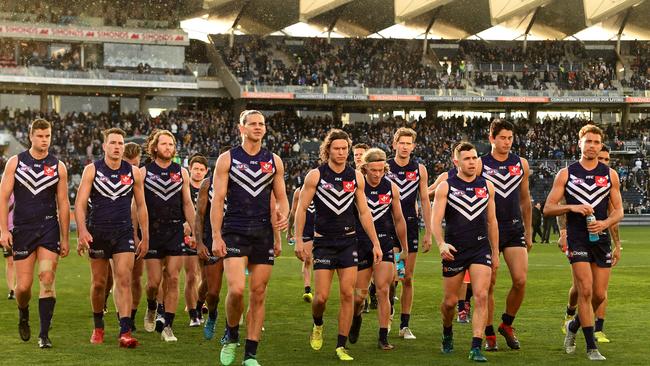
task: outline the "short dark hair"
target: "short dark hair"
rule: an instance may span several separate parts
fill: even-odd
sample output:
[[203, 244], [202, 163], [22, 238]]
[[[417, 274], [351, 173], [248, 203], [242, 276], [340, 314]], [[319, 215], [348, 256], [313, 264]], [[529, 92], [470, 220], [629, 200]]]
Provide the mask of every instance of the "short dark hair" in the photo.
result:
[[610, 151], [610, 147], [606, 144], [602, 144], [602, 148], [601, 150], [602, 152], [606, 152], [609, 153]]
[[358, 149], [362, 149], [367, 150], [371, 148], [366, 144], [364, 143], [359, 143], [353, 146], [353, 150]]
[[194, 163], [196, 163], [204, 165], [207, 170], [208, 166], [208, 159], [201, 155], [196, 155], [192, 157], [189, 163], [189, 167], [191, 168], [192, 167]]
[[475, 146], [469, 142], [463, 141], [464, 142], [459, 142], [454, 149], [454, 158], [458, 158], [461, 152], [466, 151], [476, 150]]
[[29, 131], [30, 135], [37, 129], [42, 130], [51, 129], [51, 124], [50, 122], [46, 120], [41, 118], [36, 118], [38, 119], [33, 120], [30, 127]]
[[489, 129], [489, 134], [492, 138], [496, 138], [497, 135], [503, 130], [513, 131], [514, 129], [514, 125], [510, 122], [506, 120], [498, 119], [496, 119], [491, 122]]
[[125, 131], [119, 128], [118, 128], [112, 127], [114, 128], [105, 129], [107, 130], [102, 131], [104, 143], [107, 139], [109, 135], [114, 134], [120, 135], [123, 137], [127, 136], [126, 135]]

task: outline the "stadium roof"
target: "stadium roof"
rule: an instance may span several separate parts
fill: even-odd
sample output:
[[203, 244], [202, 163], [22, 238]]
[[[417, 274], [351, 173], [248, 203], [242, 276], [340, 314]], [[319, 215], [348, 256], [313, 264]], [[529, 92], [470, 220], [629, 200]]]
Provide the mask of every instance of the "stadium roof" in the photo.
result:
[[531, 40], [552, 39], [615, 40], [620, 35], [622, 40], [650, 40], [650, 1], [640, 0], [203, 0], [203, 10], [194, 17], [180, 23], [183, 28], [196, 38], [210, 34], [226, 33], [263, 35], [278, 34], [293, 36], [351, 37], [424, 38], [428, 32], [428, 39], [453, 39], [476, 38], [491, 40], [523, 40], [526, 33]]

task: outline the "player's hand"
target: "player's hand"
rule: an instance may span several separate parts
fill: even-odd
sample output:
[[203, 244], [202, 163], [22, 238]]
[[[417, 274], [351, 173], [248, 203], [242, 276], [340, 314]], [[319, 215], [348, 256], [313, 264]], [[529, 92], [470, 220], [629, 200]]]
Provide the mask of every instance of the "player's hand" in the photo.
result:
[[565, 253], [567, 249], [567, 239], [566, 230], [563, 235], [561, 230], [560, 232], [560, 236], [558, 240], [558, 246], [563, 253]]
[[144, 239], [138, 241], [138, 244], [136, 248], [136, 260], [139, 260], [144, 258], [148, 252], [149, 246], [148, 238], [142, 238]]
[[617, 265], [620, 259], [621, 249], [620, 245], [615, 245], [613, 250], [612, 251], [612, 265], [613, 267]]
[[190, 236], [189, 239], [188, 246], [192, 249], [196, 249], [197, 245], [195, 238], [192, 236]]
[[600, 233], [605, 231], [609, 228], [608, 227], [604, 221], [599, 220], [595, 220], [595, 221], [588, 224], [587, 228], [590, 233]]
[[581, 204], [583, 205], [570, 205], [570, 211], [576, 213], [584, 215], [582, 216], [587, 216], [593, 214], [594, 212], [593, 207], [589, 206], [591, 205], [587, 205]]
[[7, 231], [8, 232], [3, 232], [0, 236], [0, 245], [7, 250], [9, 250], [13, 245], [13, 238], [11, 232]]
[[197, 241], [196, 246], [197, 253], [199, 257], [199, 258], [205, 261], [209, 260], [208, 259], [208, 250], [206, 245], [202, 242], [198, 243]]
[[91, 235], [87, 230], [82, 230], [84, 231], [79, 231], [78, 239], [77, 252], [79, 256], [81, 256], [85, 254], [89, 249], [90, 245], [93, 241], [93, 239]]
[[530, 252], [531, 251], [533, 246], [532, 239], [532, 234], [526, 234], [525, 236], [525, 240], [527, 251], [528, 252]]
[[500, 257], [498, 251], [495, 255], [494, 251], [491, 256], [492, 266], [492, 270], [495, 274], [500, 265]]
[[308, 257], [307, 256], [307, 252], [305, 247], [306, 247], [302, 239], [303, 238], [296, 238], [296, 243], [294, 247], [294, 253], [296, 257], [300, 260], [304, 262]]
[[452, 261], [455, 259], [453, 254], [451, 253], [453, 252], [457, 252], [456, 248], [452, 245], [447, 243], [442, 243], [444, 244], [439, 247], [439, 250], [442, 260], [447, 261]]
[[274, 244], [274, 255], [275, 257], [279, 257], [281, 255], [282, 251], [282, 245], [281, 241], [275, 241]]
[[427, 232], [425, 232], [425, 234], [423, 238], [423, 253], [426, 253], [430, 251], [432, 245], [432, 241], [431, 234]]
[[222, 258], [226, 256], [226, 245], [222, 238], [218, 237], [219, 238], [213, 238], [213, 242], [212, 249], [213, 255]]
[[69, 242], [66, 238], [66, 240], [62, 240], [60, 244], [60, 257], [63, 258], [67, 257], [69, 253]]
[[273, 225], [274, 225], [274, 229], [281, 231], [285, 231], [288, 227], [288, 218], [281, 213], [277, 210], [275, 212], [275, 218]]
[[383, 257], [383, 253], [379, 244], [377, 242], [377, 245], [373, 245], [373, 254], [374, 264], [377, 264], [381, 262]]

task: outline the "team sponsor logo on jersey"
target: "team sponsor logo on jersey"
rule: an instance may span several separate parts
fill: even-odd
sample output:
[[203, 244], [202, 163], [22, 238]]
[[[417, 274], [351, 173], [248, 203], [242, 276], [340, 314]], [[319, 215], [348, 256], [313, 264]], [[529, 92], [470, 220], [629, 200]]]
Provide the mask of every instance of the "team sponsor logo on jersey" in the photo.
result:
[[321, 187], [326, 190], [331, 190], [333, 189], [333, 185], [330, 183], [321, 183]]
[[474, 188], [474, 189], [476, 197], [481, 198], [487, 198], [487, 190], [486, 188], [478, 187]]
[[331, 264], [331, 260], [330, 259], [322, 258], [315, 258], [314, 260], [314, 264], [320, 264], [329, 265]]
[[237, 164], [236, 167], [238, 170], [243, 171], [247, 170], [249, 168], [247, 164], [241, 163], [239, 164]]
[[343, 181], [343, 188], [344, 192], [354, 192], [355, 186], [355, 182], [353, 181]]
[[522, 174], [521, 167], [518, 165], [512, 165], [507, 167], [511, 176], [515, 176], [520, 175]]
[[416, 181], [417, 179], [417, 172], [415, 171], [407, 171], [405, 174], [407, 182], [408, 181]]
[[464, 196], [465, 193], [464, 192], [460, 190], [455, 190], [457, 191], [452, 191], [452, 195], [457, 196]]
[[496, 175], [498, 172], [490, 167], [485, 165], [483, 168], [484, 168], [484, 170], [485, 174], [490, 175]]
[[21, 166], [18, 169], [21, 171], [25, 172], [30, 170], [31, 168], [29, 166], [25, 165]]
[[51, 177], [55, 175], [55, 168], [52, 166], [50, 166], [44, 165], [43, 168], [44, 175], [47, 176]]
[[273, 173], [273, 166], [271, 162], [260, 162], [260, 167], [262, 172], [265, 173]]
[[103, 182], [105, 183], [109, 181], [109, 178], [105, 176], [102, 176], [98, 177], [99, 181]]
[[226, 250], [227, 252], [231, 253], [240, 254], [241, 252], [242, 251], [238, 248], [231, 247], [227, 247]]
[[390, 202], [390, 195], [388, 194], [378, 194], [379, 204], [389, 204]]
[[175, 183], [177, 183], [181, 181], [181, 173], [175, 173], [171, 172], [170, 175], [171, 181]]
[[120, 183], [123, 185], [129, 185], [133, 183], [133, 181], [130, 175], [120, 175]]
[[584, 183], [584, 180], [580, 178], [575, 178], [571, 180], [572, 183], [576, 185], [579, 185]]
[[584, 258], [588, 257], [588, 253], [585, 251], [570, 251], [569, 254], [569, 258], [579, 257]]
[[450, 272], [452, 273], [459, 272], [465, 269], [463, 268], [465, 267], [455, 267], [443, 266], [443, 272]]
[[601, 187], [606, 187], [608, 183], [608, 180], [606, 176], [595, 176], [595, 178], [594, 178], [596, 186]]

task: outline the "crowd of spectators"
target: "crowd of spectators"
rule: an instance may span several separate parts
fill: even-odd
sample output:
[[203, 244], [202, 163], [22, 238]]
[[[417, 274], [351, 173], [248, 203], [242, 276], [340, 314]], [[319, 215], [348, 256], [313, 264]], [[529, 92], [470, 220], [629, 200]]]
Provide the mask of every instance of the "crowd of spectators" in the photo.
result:
[[95, 19], [100, 19], [101, 25], [117, 27], [146, 28], [179, 28], [179, 19], [201, 9], [197, 2], [181, 1], [174, 2], [161, 0], [138, 1], [122, 0], [96, 0], [85, 2], [73, 0], [43, 0], [41, 1], [14, 1], [0, 2], [0, 13], [8, 14], [8, 20], [35, 23], [47, 23], [59, 25], [97, 25]]
[[[28, 125], [35, 116], [41, 116], [53, 122], [53, 152], [68, 165], [72, 184], [78, 183], [84, 165], [101, 156], [101, 131], [110, 127], [121, 127], [133, 141], [141, 143], [153, 129], [167, 129], [176, 136], [178, 155], [184, 161], [195, 154], [203, 154], [214, 160], [222, 148], [239, 143], [239, 133], [235, 119], [225, 109], [210, 111], [170, 111], [154, 117], [137, 113], [119, 115], [74, 113], [62, 115], [53, 112], [43, 115], [33, 111], [0, 111], [0, 129], [7, 129], [20, 141], [28, 146]], [[413, 158], [427, 167], [431, 180], [451, 167], [451, 146], [455, 141], [466, 140], [476, 143], [481, 153], [489, 151], [487, 136], [490, 119], [477, 117], [456, 116], [452, 117], [423, 118], [413, 121], [406, 121], [399, 117], [372, 123], [352, 123], [342, 126], [352, 136], [354, 143], [363, 142], [391, 153], [392, 136], [396, 128], [406, 126], [414, 128], [419, 135]], [[579, 129], [589, 121], [581, 118], [547, 118], [536, 121], [520, 118], [512, 120], [516, 127], [512, 150], [530, 161], [534, 173], [531, 177], [532, 188], [538, 181], [544, 190], [557, 171], [569, 161], [579, 158], [576, 135]], [[288, 188], [292, 189], [299, 185], [308, 169], [317, 164], [320, 141], [330, 128], [342, 125], [328, 116], [300, 117], [290, 112], [279, 112], [267, 117], [267, 134], [263, 146], [277, 153], [286, 161]], [[631, 138], [638, 142], [639, 155], [628, 158], [615, 158], [613, 163], [621, 178], [623, 191], [647, 192], [650, 187], [646, 154], [649, 148], [650, 120], [633, 121], [625, 132], [611, 125], [606, 130], [608, 143], [616, 150], [624, 150], [623, 141]]]
[[[451, 72], [442, 66], [438, 71], [432, 65], [423, 63], [422, 58], [421, 45], [403, 40], [381, 39], [357, 39], [337, 40], [331, 44], [322, 38], [308, 38], [299, 40], [303, 45], [289, 47], [281, 42], [272, 42], [260, 38], [247, 36], [236, 41], [233, 47], [224, 50], [226, 62], [241, 82], [254, 85], [286, 85], [319, 86], [326, 84], [337, 87], [404, 88], [456, 89], [464, 88], [459, 72]], [[279, 60], [272, 60], [273, 49], [288, 55], [293, 58], [291, 66]]]
[[650, 43], [634, 41], [630, 45], [630, 55], [634, 57], [631, 63], [632, 74], [629, 80], [624, 79], [620, 82], [626, 87], [630, 87], [636, 90], [650, 90]]
[[[493, 43], [464, 40], [459, 43], [458, 53], [449, 59], [442, 59], [438, 68], [426, 57], [422, 56], [421, 43], [417, 41], [388, 39], [337, 39], [330, 42], [323, 38], [278, 38], [266, 39], [250, 36], [236, 37], [234, 47], [224, 47], [225, 61], [242, 84], [259, 85], [280, 85], [319, 86], [325, 84], [338, 87], [457, 89], [465, 88], [464, 79], [472, 80], [475, 86], [482, 88], [544, 90], [549, 88], [548, 82], [556, 83], [558, 88], [572, 90], [615, 90], [612, 80], [616, 79], [614, 60], [588, 55], [583, 44], [579, 42], [555, 41], [529, 42], [524, 53], [521, 42], [509, 43]], [[495, 70], [478, 67], [486, 63], [497, 65], [505, 63], [518, 65], [512, 70]], [[283, 61], [282, 53], [289, 58], [288, 64]]]

